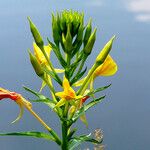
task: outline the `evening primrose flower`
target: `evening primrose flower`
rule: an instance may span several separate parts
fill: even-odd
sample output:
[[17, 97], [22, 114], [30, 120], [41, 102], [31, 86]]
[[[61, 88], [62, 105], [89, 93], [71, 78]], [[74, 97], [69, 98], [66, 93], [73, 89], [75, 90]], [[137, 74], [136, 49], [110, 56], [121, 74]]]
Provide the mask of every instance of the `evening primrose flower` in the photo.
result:
[[114, 75], [117, 71], [118, 69], [117, 65], [110, 55], [108, 55], [106, 59], [103, 64], [102, 64], [99, 66], [98, 67], [94, 72], [92, 78], [91, 76], [90, 89], [93, 90], [93, 83], [96, 77], [101, 76], [110, 76]]
[[65, 104], [67, 100], [69, 103], [69, 101], [81, 99], [83, 97], [79, 95], [78, 97], [75, 92], [72, 87], [71, 87], [69, 82], [67, 78], [65, 76], [63, 82], [63, 87], [64, 91], [62, 92], [58, 92], [54, 94], [62, 99], [60, 99], [60, 100], [56, 105], [56, 107], [59, 107]]
[[[116, 63], [109, 54], [106, 59], [103, 64], [102, 64], [96, 68], [96, 69], [93, 73], [93, 75], [92, 75], [90, 80], [91, 88], [93, 87], [93, 83], [96, 77], [101, 76], [111, 76], [115, 74], [117, 72], [118, 68]], [[82, 79], [74, 84], [74, 86], [81, 86], [83, 83], [86, 77]]]
[[117, 65], [110, 55], [109, 54], [103, 64], [98, 67], [94, 72], [93, 76], [94, 78], [98, 76], [110, 76], [114, 75], [117, 71], [118, 69]]
[[18, 93], [9, 91], [2, 88], [0, 88], [0, 100], [5, 99], [3, 98], [8, 98], [14, 101], [18, 104], [20, 108], [20, 112], [18, 116], [12, 123], [14, 123], [19, 120], [20, 120], [23, 114], [24, 106], [28, 107], [30, 110], [32, 107], [31, 103], [26, 100], [19, 94]]

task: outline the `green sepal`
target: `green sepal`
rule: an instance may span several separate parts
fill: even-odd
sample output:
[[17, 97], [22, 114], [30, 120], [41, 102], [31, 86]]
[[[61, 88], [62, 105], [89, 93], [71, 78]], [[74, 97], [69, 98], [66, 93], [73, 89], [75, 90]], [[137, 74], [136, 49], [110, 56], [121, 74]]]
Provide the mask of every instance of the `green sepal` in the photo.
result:
[[37, 138], [43, 138], [43, 139], [55, 141], [55, 139], [50, 135], [42, 132], [28, 131], [26, 132], [19, 132], [5, 133], [0, 133], [0, 136], [25, 136]]

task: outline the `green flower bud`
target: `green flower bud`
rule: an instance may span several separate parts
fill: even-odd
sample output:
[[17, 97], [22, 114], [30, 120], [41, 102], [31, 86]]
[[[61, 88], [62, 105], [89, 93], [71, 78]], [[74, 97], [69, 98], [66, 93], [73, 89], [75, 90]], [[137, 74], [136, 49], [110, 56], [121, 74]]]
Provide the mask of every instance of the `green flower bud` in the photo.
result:
[[90, 19], [86, 27], [86, 29], [83, 42], [84, 42], [84, 47], [86, 45], [91, 34], [92, 28], [92, 24], [91, 26], [92, 20], [93, 19]]
[[83, 33], [84, 29], [83, 24], [80, 24], [77, 34], [76, 40], [75, 40], [73, 44], [74, 46], [80, 42], [82, 41], [83, 37]]
[[93, 48], [96, 38], [96, 29], [97, 31], [96, 27], [93, 32], [90, 36], [86, 45], [83, 50], [85, 54], [89, 55], [91, 52]]
[[38, 30], [29, 17], [28, 16], [28, 20], [30, 25], [30, 29], [35, 41], [35, 42], [42, 51], [43, 49], [44, 43], [42, 38]]
[[67, 29], [67, 33], [65, 38], [63, 33], [62, 35], [62, 39], [64, 46], [65, 49], [63, 50], [67, 53], [71, 53], [72, 47], [72, 37], [70, 31], [70, 26], [68, 25]]
[[58, 21], [56, 17], [55, 19], [55, 17], [52, 13], [52, 26], [53, 38], [56, 45], [58, 46], [60, 41], [60, 30], [58, 24], [58, 22], [56, 21]]
[[96, 59], [96, 63], [99, 64], [99, 65], [103, 63], [108, 55], [112, 47], [113, 42], [115, 38], [115, 36], [113, 36], [107, 43], [99, 54]]
[[40, 64], [35, 56], [29, 51], [28, 51], [30, 59], [30, 61], [36, 73], [39, 77], [43, 77], [44, 76], [44, 72]]

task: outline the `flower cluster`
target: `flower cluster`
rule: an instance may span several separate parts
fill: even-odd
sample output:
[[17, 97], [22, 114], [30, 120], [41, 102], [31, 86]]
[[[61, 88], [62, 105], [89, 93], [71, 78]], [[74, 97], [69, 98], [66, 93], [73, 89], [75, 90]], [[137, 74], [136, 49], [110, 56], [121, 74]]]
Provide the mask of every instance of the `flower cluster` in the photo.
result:
[[[42, 133], [38, 136], [34, 131], [34, 137], [39, 137], [52, 140], [61, 146], [62, 150], [67, 150], [75, 148], [82, 142], [87, 141], [97, 144], [99, 144], [102, 142], [102, 138], [99, 140], [94, 139], [89, 135], [75, 136], [76, 129], [71, 126], [80, 118], [86, 125], [88, 125], [85, 113], [90, 108], [94, 106], [100, 102], [106, 96], [101, 96], [97, 98], [94, 94], [103, 90], [109, 87], [110, 85], [103, 87], [94, 88], [95, 79], [100, 76], [111, 76], [115, 74], [117, 70], [117, 65], [109, 53], [110, 53], [115, 36], [112, 37], [106, 44], [98, 55], [93, 63], [92, 67], [88, 71], [85, 63], [88, 59], [91, 53], [94, 48], [94, 44], [96, 40], [96, 31], [98, 30], [92, 28], [92, 20], [90, 19], [86, 26], [84, 23], [84, 14], [74, 11], [69, 11], [65, 10], [60, 13], [52, 14], [52, 30], [53, 42], [47, 38], [48, 44], [45, 44], [42, 37], [37, 28], [34, 24], [28, 16], [28, 18], [32, 35], [34, 39], [33, 48], [34, 53], [28, 50], [31, 63], [33, 67], [35, 72], [42, 80], [42, 84], [40, 92], [36, 92], [24, 86], [25, 90], [37, 96], [38, 100], [35, 102], [41, 102], [49, 106], [59, 117], [61, 122], [62, 128], [62, 139], [60, 139], [56, 132], [51, 128], [32, 110], [31, 103], [29, 102], [19, 94], [0, 88], [0, 99], [8, 98], [14, 101], [19, 105], [21, 109], [20, 113], [18, 117], [14, 122], [20, 119], [22, 115], [24, 107], [28, 109], [50, 133], [49, 135]], [[60, 65], [60, 68], [55, 68], [55, 64], [53, 64], [50, 58], [51, 53], [54, 53]], [[47, 97], [41, 94], [42, 90], [46, 85], [49, 89], [52, 97]], [[59, 86], [63, 88], [61, 92], [56, 91], [55, 86]], [[22, 134], [24, 135], [33, 136], [33, 132]]]

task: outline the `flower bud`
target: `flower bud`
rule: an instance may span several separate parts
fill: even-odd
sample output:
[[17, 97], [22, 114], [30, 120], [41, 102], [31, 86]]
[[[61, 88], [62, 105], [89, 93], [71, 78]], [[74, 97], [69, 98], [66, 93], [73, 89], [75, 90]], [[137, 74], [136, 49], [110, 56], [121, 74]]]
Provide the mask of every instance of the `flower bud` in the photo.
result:
[[96, 59], [96, 63], [99, 64], [99, 65], [103, 63], [108, 55], [112, 47], [113, 42], [115, 38], [115, 36], [113, 36], [107, 43], [99, 54]]
[[84, 27], [83, 24], [80, 24], [77, 34], [76, 40], [75, 40], [73, 44], [75, 47], [76, 43], [78, 45], [79, 42], [82, 42], [83, 36]]
[[44, 76], [44, 72], [40, 64], [35, 56], [29, 51], [28, 50], [29, 53], [30, 61], [36, 73], [39, 77], [43, 77]]
[[28, 20], [30, 25], [30, 29], [36, 43], [41, 50], [43, 50], [44, 43], [42, 38], [38, 30], [29, 17], [28, 16]]
[[57, 23], [58, 19], [57, 21], [58, 17], [56, 19], [55, 17], [52, 13], [52, 26], [53, 38], [56, 45], [58, 46], [60, 41], [60, 30], [58, 25], [58, 21]]
[[70, 31], [70, 26], [68, 24], [67, 30], [66, 38], [63, 33], [62, 35], [62, 39], [64, 47], [64, 51], [67, 53], [71, 53], [72, 47], [72, 37]]
[[88, 55], [90, 54], [93, 48], [96, 38], [96, 29], [97, 31], [96, 27], [93, 32], [90, 36], [86, 45], [83, 50], [84, 50], [84, 53]]
[[91, 34], [92, 29], [91, 22], [92, 24], [92, 20], [90, 19], [87, 25], [85, 33], [83, 43], [84, 41], [84, 47], [86, 45]]

